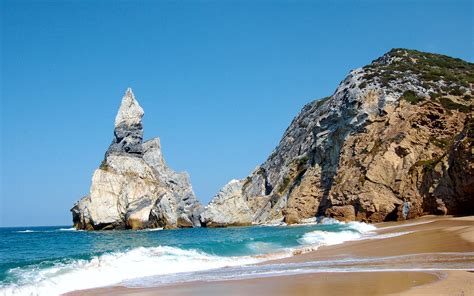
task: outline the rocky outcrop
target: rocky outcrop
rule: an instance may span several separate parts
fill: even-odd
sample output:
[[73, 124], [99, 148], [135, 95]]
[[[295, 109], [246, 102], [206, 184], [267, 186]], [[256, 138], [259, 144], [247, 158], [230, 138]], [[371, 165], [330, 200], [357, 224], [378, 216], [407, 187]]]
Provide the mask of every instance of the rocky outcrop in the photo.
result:
[[143, 110], [134, 97], [131, 89], [128, 89], [123, 99], [115, 120], [114, 139], [107, 152], [107, 155], [112, 154], [143, 155], [143, 150], [142, 146], [143, 138], [143, 128], [141, 120], [144, 114]]
[[194, 194], [187, 173], [175, 173], [166, 165], [161, 152], [160, 140], [156, 138], [143, 143], [143, 133], [142, 118], [145, 114], [129, 88], [123, 98], [115, 123], [114, 138], [100, 167], [94, 172], [89, 195], [77, 202], [72, 209], [74, 226], [78, 229], [96, 230], [117, 229], [137, 229], [163, 227], [170, 228], [200, 226], [199, 216], [201, 212], [201, 207]]
[[[332, 96], [309, 103], [292, 122], [278, 145], [269, 158], [246, 178], [234, 183], [242, 184], [231, 190], [223, 189], [206, 208], [200, 220], [207, 225], [238, 225], [251, 223], [256, 224], [286, 222], [297, 223], [318, 216], [329, 216], [342, 220], [357, 220], [375, 222], [412, 218], [425, 214], [474, 214], [474, 172], [472, 154], [472, 110], [474, 74], [474, 64], [444, 56], [403, 49], [394, 49], [369, 65], [350, 72]], [[233, 217], [228, 222], [222, 217]]]
[[242, 180], [233, 180], [223, 187], [206, 208], [207, 210], [201, 214], [201, 221], [209, 227], [238, 226], [251, 225], [252, 221], [252, 213], [242, 195]]

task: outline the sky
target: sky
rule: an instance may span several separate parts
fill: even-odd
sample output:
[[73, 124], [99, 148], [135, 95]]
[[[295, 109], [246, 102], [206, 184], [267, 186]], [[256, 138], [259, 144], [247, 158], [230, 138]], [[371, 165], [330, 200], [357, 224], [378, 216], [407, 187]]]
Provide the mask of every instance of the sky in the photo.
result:
[[113, 137], [114, 119], [126, 88], [131, 87], [145, 112], [143, 120], [146, 139], [160, 137], [166, 162], [173, 170], [189, 172], [195, 193], [205, 205], [219, 189], [231, 179], [245, 177], [273, 151], [288, 125], [306, 103], [332, 94], [350, 70], [366, 65], [392, 48], [402, 47], [445, 54], [474, 62], [473, 1], [262, 1], [124, 1], [82, 0], [44, 1], [0, 0], [1, 26], [1, 121], [0, 226], [72, 225], [70, 207], [89, 191], [93, 171], [98, 167]]

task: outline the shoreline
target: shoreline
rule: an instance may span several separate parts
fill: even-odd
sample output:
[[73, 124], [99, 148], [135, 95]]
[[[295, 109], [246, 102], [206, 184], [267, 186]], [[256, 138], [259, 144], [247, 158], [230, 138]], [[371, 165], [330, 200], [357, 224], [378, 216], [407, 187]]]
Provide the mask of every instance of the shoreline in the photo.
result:
[[[320, 247], [314, 251], [295, 253], [290, 257], [265, 261], [256, 265], [286, 264], [322, 262], [347, 258], [358, 259], [360, 263], [350, 263], [360, 271], [352, 272], [312, 272], [297, 274], [282, 274], [263, 277], [212, 281], [199, 281], [170, 284], [156, 287], [132, 288], [117, 285], [70, 292], [64, 295], [168, 295], [239, 295], [257, 292], [260, 295], [316, 295], [334, 292], [338, 294], [365, 295], [385, 295], [389, 294], [404, 295], [429, 295], [434, 293], [440, 295], [474, 295], [474, 258], [461, 259], [444, 258], [445, 255], [469, 253], [474, 252], [474, 216], [460, 217], [445, 217], [425, 216], [419, 218], [401, 222], [386, 222], [374, 224], [377, 228], [376, 232], [381, 238], [348, 241], [341, 244]], [[416, 267], [424, 259], [421, 255], [428, 256], [438, 263], [452, 264], [458, 262], [471, 271], [450, 269], [444, 270], [440, 268], [416, 270], [393, 270], [361, 271], [361, 268], [377, 266], [384, 268], [388, 265], [403, 264]], [[372, 258], [383, 258], [390, 261], [383, 263], [372, 263], [363, 260]]]

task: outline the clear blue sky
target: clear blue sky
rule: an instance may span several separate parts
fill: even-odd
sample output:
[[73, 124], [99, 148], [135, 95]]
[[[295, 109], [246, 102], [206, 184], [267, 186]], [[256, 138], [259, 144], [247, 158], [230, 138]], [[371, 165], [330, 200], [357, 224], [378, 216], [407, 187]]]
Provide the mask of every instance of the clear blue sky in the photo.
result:
[[145, 111], [144, 123], [146, 139], [160, 136], [166, 161], [174, 170], [188, 170], [197, 197], [205, 204], [230, 179], [244, 177], [269, 155], [293, 118], [304, 104], [332, 93], [348, 71], [366, 64], [394, 47], [403, 47], [446, 54], [473, 62], [473, 1], [130, 1], [1, 1], [1, 76], [1, 169], [0, 226], [27, 225], [71, 225], [70, 209], [75, 201], [88, 193], [93, 171], [98, 167], [112, 138], [114, 118], [124, 92], [130, 85]]

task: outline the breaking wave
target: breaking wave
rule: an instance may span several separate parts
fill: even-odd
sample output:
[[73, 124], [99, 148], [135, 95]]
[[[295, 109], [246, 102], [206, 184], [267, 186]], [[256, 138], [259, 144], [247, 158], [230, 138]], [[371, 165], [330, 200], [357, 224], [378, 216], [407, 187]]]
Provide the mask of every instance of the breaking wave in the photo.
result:
[[370, 237], [376, 234], [372, 232], [377, 229], [375, 226], [368, 224], [360, 222], [351, 222], [347, 223], [338, 221], [333, 219], [325, 219], [320, 222], [323, 224], [339, 224], [344, 226], [343, 231], [329, 231], [317, 230], [309, 232], [303, 235], [298, 241], [302, 244], [307, 244], [315, 246], [332, 245], [340, 244], [347, 241], [357, 240], [366, 237]]
[[163, 246], [147, 248], [141, 247], [127, 251], [109, 253], [94, 257], [89, 260], [71, 260], [67, 262], [53, 262], [51, 267], [43, 268], [39, 265], [35, 265], [25, 268], [16, 268], [9, 270], [10, 274], [19, 280], [14, 284], [0, 286], [0, 294], [5, 295], [57, 295], [71, 291], [105, 286], [115, 284], [125, 280], [155, 275], [206, 270], [228, 266], [232, 266], [256, 263], [264, 260], [263, 258], [249, 257], [220, 257], [193, 250], [185, 250], [178, 248]]
[[[244, 245], [246, 250], [245, 256], [219, 256], [194, 249], [184, 249], [177, 247], [166, 246], [148, 247], [139, 247], [126, 250], [106, 253], [86, 259], [75, 259], [67, 258], [45, 261], [35, 264], [8, 269], [7, 275], [12, 281], [0, 283], [0, 295], [58, 295], [72, 291], [114, 285], [125, 282], [135, 281], [142, 278], [166, 275], [171, 281], [193, 272], [203, 272], [225, 267], [234, 268], [251, 265], [268, 260], [277, 259], [316, 250], [319, 246], [340, 244], [346, 241], [368, 238], [376, 238], [375, 227], [368, 224], [357, 222], [345, 223], [330, 219], [324, 219], [319, 223], [323, 225], [317, 230], [311, 229], [307, 230], [291, 228], [295, 231], [301, 231], [300, 235], [295, 238], [297, 243], [291, 247], [284, 247], [281, 241], [253, 241], [254, 237], [248, 237], [243, 241], [248, 240]], [[53, 230], [64, 232], [75, 231], [72, 227]], [[21, 230], [25, 232], [34, 232], [31, 230]]]

